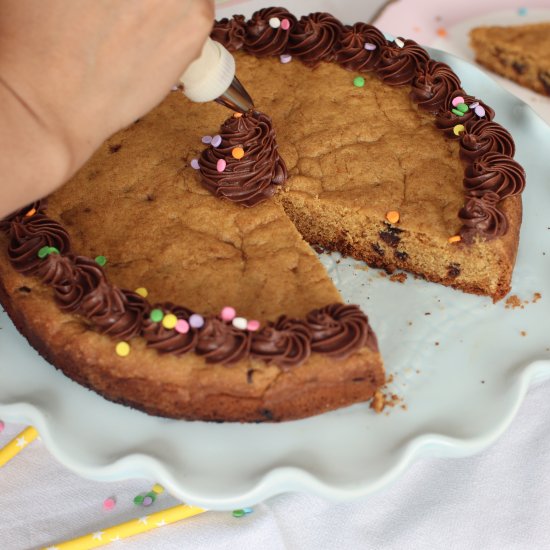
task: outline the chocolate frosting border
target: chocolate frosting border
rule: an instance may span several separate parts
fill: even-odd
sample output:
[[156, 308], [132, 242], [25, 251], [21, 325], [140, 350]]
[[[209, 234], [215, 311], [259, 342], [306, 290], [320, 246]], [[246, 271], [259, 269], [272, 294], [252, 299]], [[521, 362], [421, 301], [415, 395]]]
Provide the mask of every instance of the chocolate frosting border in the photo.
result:
[[[503, 179], [513, 179], [513, 185], [522, 193], [526, 178], [523, 168], [512, 159], [515, 152], [515, 145], [509, 133], [497, 124], [482, 124], [493, 120], [494, 110], [483, 102], [467, 94], [462, 88], [458, 75], [446, 64], [432, 59], [426, 50], [412, 40], [400, 38], [388, 39], [375, 27], [359, 22], [352, 25], [344, 25], [330, 14], [323, 12], [314, 12], [297, 20], [293, 17], [285, 49], [280, 40], [273, 40], [272, 44], [262, 41], [261, 56], [291, 54], [313, 69], [323, 62], [335, 62], [345, 69], [355, 72], [373, 72], [389, 86], [411, 86], [410, 98], [420, 108], [434, 115], [436, 127], [449, 139], [460, 140], [460, 157], [465, 167], [464, 204], [457, 214], [459, 221], [469, 220], [459, 230], [459, 235], [469, 235], [462, 243], [469, 245], [480, 239], [489, 241], [506, 234], [508, 226], [507, 217], [498, 205], [511, 193], [505, 190], [507, 181], [496, 192], [499, 199], [496, 203], [493, 195], [487, 200], [476, 202], [476, 213], [485, 207], [484, 214], [495, 223], [474, 222], [485, 217], [466, 217], [465, 212], [471, 210], [471, 167], [483, 155], [486, 161], [485, 172], [491, 172], [491, 161], [502, 173], [503, 155], [513, 162], [512, 174], [505, 174]], [[269, 21], [261, 19], [279, 11], [289, 13], [283, 8], [265, 8], [255, 12], [249, 21], [264, 29], [269, 27]], [[453, 102], [460, 97], [467, 109], [462, 113]], [[220, 43], [234, 50], [234, 41], [229, 37]], [[243, 25], [243, 15], [234, 15], [235, 24]], [[245, 35], [243, 49], [254, 56], [254, 47], [248, 49]], [[495, 156], [487, 161], [487, 152], [499, 153], [499, 159]], [[456, 135], [454, 129], [461, 124], [465, 130]], [[215, 40], [223, 35], [217, 31], [211, 35]], [[231, 21], [223, 20], [223, 28], [229, 28]], [[495, 189], [487, 188], [486, 192], [494, 193]], [[481, 198], [482, 193], [476, 192], [476, 198]], [[216, 22], [215, 29], [221, 24]]]

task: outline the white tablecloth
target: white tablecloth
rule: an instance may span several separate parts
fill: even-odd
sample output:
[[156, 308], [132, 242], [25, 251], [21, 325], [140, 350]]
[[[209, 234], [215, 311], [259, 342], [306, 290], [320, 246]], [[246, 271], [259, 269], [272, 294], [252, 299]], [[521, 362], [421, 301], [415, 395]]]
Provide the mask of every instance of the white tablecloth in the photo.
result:
[[[532, 389], [509, 430], [490, 448], [476, 456], [460, 459], [424, 459], [416, 463], [392, 485], [378, 493], [354, 502], [334, 503], [306, 494], [284, 494], [255, 506], [251, 514], [236, 519], [230, 512], [209, 512], [113, 544], [118, 548], [173, 550], [185, 548], [212, 550], [221, 549], [302, 550], [337, 549], [535, 549], [550, 548], [550, 381]], [[0, 550], [30, 549], [48, 546], [177, 504], [170, 495], [163, 493], [149, 509], [133, 505], [134, 496], [150, 491], [155, 480], [137, 479], [114, 483], [99, 483], [80, 478], [56, 462], [38, 439], [0, 470]], [[380, 0], [368, 3], [323, 1], [283, 2], [297, 13], [325, 9], [343, 18], [353, 8], [355, 19], [368, 20], [384, 2]], [[228, 0], [228, 11], [249, 13], [265, 2]], [[24, 427], [8, 423], [0, 435], [1, 447]], [[103, 510], [103, 501], [115, 496], [117, 503], [112, 511]], [[464, 5], [465, 17], [476, 16], [469, 0]], [[434, 3], [434, 26], [436, 17], [443, 11], [442, 5]]]

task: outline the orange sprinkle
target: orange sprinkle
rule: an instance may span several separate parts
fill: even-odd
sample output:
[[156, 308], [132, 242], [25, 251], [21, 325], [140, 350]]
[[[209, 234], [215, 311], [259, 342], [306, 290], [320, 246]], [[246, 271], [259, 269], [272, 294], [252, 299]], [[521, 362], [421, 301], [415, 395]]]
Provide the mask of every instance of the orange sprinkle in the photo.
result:
[[437, 35], [441, 37], [445, 37], [447, 36], [447, 32], [445, 28], [441, 27], [437, 29]]
[[459, 242], [461, 241], [461, 237], [459, 235], [455, 235], [448, 238], [448, 242], [452, 244], [453, 243]]
[[397, 224], [400, 218], [400, 215], [398, 211], [388, 211], [386, 214], [386, 219], [392, 224]]
[[239, 112], [235, 112], [233, 116], [235, 117], [233, 118], [240, 118], [244, 115], [243, 114]]
[[35, 215], [37, 211], [35, 210], [37, 209], [33, 208], [32, 209], [28, 211], [25, 215], [25, 217], [31, 217]]
[[241, 147], [235, 147], [232, 151], [232, 155], [235, 159], [239, 160], [243, 158], [245, 154], [244, 149]]

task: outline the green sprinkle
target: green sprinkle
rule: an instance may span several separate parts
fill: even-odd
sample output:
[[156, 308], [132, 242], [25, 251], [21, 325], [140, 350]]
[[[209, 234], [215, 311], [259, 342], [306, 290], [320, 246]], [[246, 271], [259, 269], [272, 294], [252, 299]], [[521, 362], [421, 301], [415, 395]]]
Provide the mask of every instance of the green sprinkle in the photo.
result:
[[164, 314], [162, 310], [158, 309], [153, 309], [150, 314], [150, 317], [151, 321], [156, 322], [160, 322], [164, 319]]
[[469, 109], [468, 105], [464, 103], [463, 103], [456, 105], [456, 109], [463, 113], [466, 113]]
[[459, 116], [463, 116], [464, 114], [463, 112], [455, 108], [453, 108], [451, 112], [456, 115]]
[[363, 87], [365, 84], [365, 80], [362, 76], [358, 76], [354, 78], [353, 83], [356, 87]]
[[134, 504], [139, 505], [140, 505], [143, 503], [144, 497], [143, 495], [138, 495], [133, 499]]
[[52, 253], [59, 254], [59, 250], [57, 248], [48, 246], [43, 246], [38, 252], [38, 256], [41, 260], [45, 258]]
[[245, 515], [245, 511], [242, 509], [237, 509], [232, 512], [232, 515], [235, 517], [241, 517]]
[[100, 255], [95, 258], [95, 262], [102, 267], [106, 265], [107, 261], [106, 257], [102, 255]]

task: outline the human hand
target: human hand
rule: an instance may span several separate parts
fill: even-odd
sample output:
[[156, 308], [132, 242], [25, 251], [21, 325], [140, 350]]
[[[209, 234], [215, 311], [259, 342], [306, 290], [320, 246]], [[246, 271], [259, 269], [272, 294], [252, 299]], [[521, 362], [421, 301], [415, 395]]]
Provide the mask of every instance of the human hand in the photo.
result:
[[[159, 103], [185, 70], [189, 63], [198, 56], [212, 26], [214, 14], [212, 0], [50, 0], [1, 0], [0, 5], [0, 93], [3, 105], [0, 109], [4, 130], [0, 129], [0, 145], [4, 152], [4, 161], [0, 160], [0, 216], [20, 206], [21, 199], [14, 201], [12, 195], [25, 195], [24, 203], [50, 192], [73, 174], [108, 136], [131, 123]], [[48, 163], [42, 170], [33, 155], [41, 150], [47, 155]], [[25, 181], [33, 177], [38, 189], [24, 183], [25, 190], [16, 188], [18, 181]], [[18, 158], [16, 140], [23, 140], [24, 158]], [[9, 183], [13, 185], [6, 203], [2, 194]], [[27, 167], [14, 166], [15, 162], [27, 164]]]

